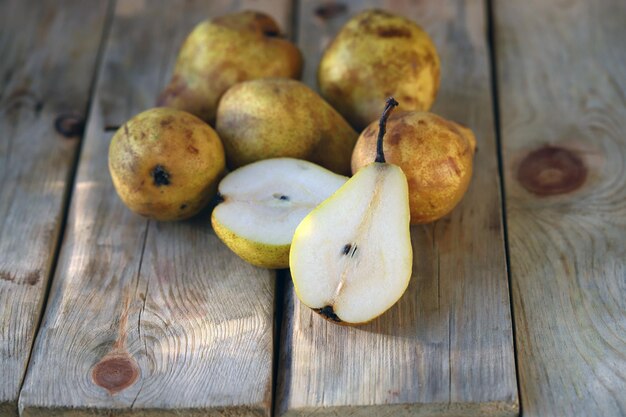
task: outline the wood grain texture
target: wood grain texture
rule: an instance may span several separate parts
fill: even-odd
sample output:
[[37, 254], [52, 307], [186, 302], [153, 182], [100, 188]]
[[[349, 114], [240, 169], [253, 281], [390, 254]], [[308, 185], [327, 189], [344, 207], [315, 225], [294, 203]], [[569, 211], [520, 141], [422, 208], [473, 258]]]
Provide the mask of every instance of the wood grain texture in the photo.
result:
[[495, 7], [495, 29], [512, 282], [522, 408], [525, 416], [626, 416], [626, 249], [626, 117], [626, 2], [608, 1], [593, 4], [583, 1], [545, 2], [535, 0], [524, 2], [496, 2]]
[[[99, 47], [105, 23], [107, 2], [90, 5], [80, 1], [54, 1], [26, 2], [15, 0], [0, 3], [0, 114], [0, 276], [0, 416], [17, 415], [17, 401], [30, 353], [58, 243], [67, 194], [82, 132], [81, 125], [85, 115]], [[62, 122], [59, 129], [55, 129], [55, 121]]]
[[334, 326], [300, 304], [288, 285], [278, 376], [277, 409], [279, 415], [398, 416], [517, 415], [518, 405], [508, 287], [505, 260], [486, 35], [484, 3], [476, 1], [411, 2], [407, 1], [371, 2], [345, 2], [346, 10], [326, 19], [322, 1], [303, 1], [300, 10], [299, 42], [307, 59], [305, 80], [314, 87], [316, 67], [325, 45], [348, 18], [360, 9], [378, 6], [406, 16], [423, 25], [433, 38], [440, 53], [442, 65], [441, 89], [433, 110], [441, 115], [469, 126], [476, 132], [479, 150], [475, 158], [475, 170], [471, 187], [461, 204], [447, 217], [431, 225], [413, 227], [411, 232], [414, 251], [413, 276], [406, 294], [390, 311], [368, 325], [356, 328]]
[[[65, 236], [45, 316], [36, 343], [19, 404], [22, 415], [90, 415], [94, 414], [268, 416], [271, 410], [275, 281], [275, 272], [252, 267], [240, 260], [221, 243], [211, 230], [207, 211], [191, 221], [177, 223], [158, 223], [146, 220], [127, 210], [114, 192], [107, 166], [108, 147], [112, 132], [105, 132], [106, 126], [126, 120], [145, 107], [168, 80], [177, 49], [168, 45], [179, 44], [197, 21], [246, 6], [238, 2], [186, 1], [173, 13], [171, 1], [121, 1], [117, 3], [110, 35], [104, 56], [78, 172]], [[278, 18], [286, 15], [287, 1], [273, 5]], [[111, 72], [126, 74], [117, 79]]]

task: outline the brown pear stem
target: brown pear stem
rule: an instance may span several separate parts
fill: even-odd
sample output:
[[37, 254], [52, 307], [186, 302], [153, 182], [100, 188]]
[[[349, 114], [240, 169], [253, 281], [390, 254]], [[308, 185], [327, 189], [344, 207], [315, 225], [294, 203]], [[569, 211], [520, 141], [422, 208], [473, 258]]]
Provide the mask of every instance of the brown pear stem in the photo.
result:
[[393, 97], [389, 97], [386, 101], [386, 105], [379, 121], [379, 129], [377, 141], [377, 150], [376, 157], [374, 162], [382, 163], [386, 162], [383, 149], [383, 138], [386, 132], [386, 126], [387, 120], [389, 116], [395, 107], [399, 104]]

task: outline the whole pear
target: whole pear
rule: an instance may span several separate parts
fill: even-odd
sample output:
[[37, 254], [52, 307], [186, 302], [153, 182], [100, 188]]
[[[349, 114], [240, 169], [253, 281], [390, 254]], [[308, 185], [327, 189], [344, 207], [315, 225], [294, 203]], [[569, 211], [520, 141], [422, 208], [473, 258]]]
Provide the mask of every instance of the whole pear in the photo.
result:
[[[408, 182], [411, 219], [412, 224], [429, 223], [446, 215], [460, 202], [468, 187], [471, 179], [476, 142], [473, 132], [468, 128], [429, 112], [404, 112], [393, 114], [389, 119], [387, 125], [387, 139], [384, 143], [384, 151], [387, 161], [400, 166], [406, 175]], [[378, 133], [378, 124], [374, 121], [361, 134], [354, 149], [352, 157], [352, 169], [354, 173], [371, 161], [376, 151], [375, 146]]]
[[373, 9], [361, 12], [347, 22], [326, 50], [321, 60], [318, 70], [318, 79], [321, 95], [349, 121], [359, 131], [378, 118], [379, 104], [389, 96], [393, 96], [400, 102], [399, 111], [413, 110], [420, 111], [429, 110], [435, 99], [440, 81], [440, 62], [435, 45], [426, 32], [411, 20], [380, 10]]
[[316, 93], [301, 82], [288, 79], [274, 79], [266, 78], [240, 83], [230, 88], [223, 96], [219, 104], [217, 115], [216, 128], [224, 144], [228, 166], [233, 169], [259, 160], [280, 157], [287, 157], [303, 159], [316, 163], [338, 174], [349, 174], [351, 154], [359, 134], [326, 102]]
[[116, 191], [127, 207], [133, 211], [146, 217], [158, 220], [176, 220], [188, 218], [199, 212], [216, 193], [217, 184], [225, 169], [225, 158], [222, 144], [214, 130], [202, 120], [188, 113], [174, 109], [164, 108], [154, 108], [138, 114], [123, 125], [112, 138], [109, 149], [109, 169]]
[[243, 11], [203, 22], [197, 25], [189, 35], [181, 47], [171, 81], [157, 99], [157, 105], [176, 108], [192, 113], [209, 123], [213, 124], [218, 103], [221, 96], [229, 87], [241, 81], [266, 77], [300, 78], [302, 63], [301, 53], [294, 44], [281, 37], [278, 25], [271, 17], [259, 12]]

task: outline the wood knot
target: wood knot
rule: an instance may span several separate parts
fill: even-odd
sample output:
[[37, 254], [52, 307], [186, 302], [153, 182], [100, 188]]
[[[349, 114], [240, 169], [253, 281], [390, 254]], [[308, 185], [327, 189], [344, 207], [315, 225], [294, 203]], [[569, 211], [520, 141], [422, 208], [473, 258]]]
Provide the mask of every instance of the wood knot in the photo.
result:
[[104, 359], [95, 365], [92, 371], [92, 378], [94, 383], [99, 386], [106, 389], [111, 395], [115, 394], [129, 387], [135, 383], [139, 376], [139, 369], [136, 363], [132, 358], [125, 356], [112, 356]]
[[342, 3], [328, 3], [320, 6], [316, 8], [314, 12], [316, 16], [323, 20], [325, 20], [333, 18], [340, 14], [347, 12], [347, 6]]
[[587, 174], [587, 170], [581, 158], [571, 151], [563, 148], [551, 146], [546, 146], [528, 154], [523, 160], [520, 165], [517, 172], [517, 179], [526, 190], [540, 196], [545, 196], [563, 194], [576, 190], [584, 184]]
[[83, 133], [85, 124], [83, 117], [77, 114], [71, 113], [67, 113], [58, 116], [55, 120], [54, 125], [57, 132], [66, 138], [80, 137]]

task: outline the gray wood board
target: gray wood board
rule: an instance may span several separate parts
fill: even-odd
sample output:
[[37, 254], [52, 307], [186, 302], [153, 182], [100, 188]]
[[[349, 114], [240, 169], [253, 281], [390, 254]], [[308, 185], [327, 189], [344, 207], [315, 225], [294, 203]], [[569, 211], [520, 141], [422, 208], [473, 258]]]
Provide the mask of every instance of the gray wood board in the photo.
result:
[[396, 306], [372, 323], [356, 328], [338, 326], [328, 322], [298, 302], [291, 285], [287, 285], [278, 377], [277, 410], [280, 415], [392, 416], [403, 415], [517, 415], [518, 403], [508, 285], [505, 259], [497, 158], [486, 33], [486, 12], [484, 3], [477, 1], [452, 1], [415, 3], [407, 1], [371, 2], [346, 2], [344, 11], [337, 7], [329, 18], [323, 1], [305, 1], [300, 5], [299, 26], [299, 43], [307, 59], [304, 79], [312, 86], [316, 86], [315, 73], [323, 49], [348, 18], [361, 9], [376, 6], [409, 17], [424, 27], [434, 39], [440, 54], [442, 65], [441, 87], [433, 112], [472, 127], [477, 137], [479, 150], [476, 156], [472, 184], [461, 204], [448, 216], [433, 224], [413, 227], [411, 232], [414, 251], [413, 277], [406, 293]]
[[525, 416], [626, 416], [626, 109], [626, 3], [622, 1], [587, 2], [582, 0], [559, 3], [535, 0], [523, 2], [495, 2], [495, 33], [500, 103], [512, 289], [522, 406]]
[[[227, 249], [211, 231], [207, 212], [190, 221], [175, 223], [159, 223], [146, 220], [126, 209], [115, 193], [107, 167], [108, 145], [113, 132], [105, 132], [106, 127], [121, 123], [148, 106], [168, 79], [180, 44], [195, 23], [204, 18], [251, 6], [237, 2], [192, 1], [173, 11], [170, 1], [118, 1], [104, 56], [78, 171], [64, 240], [44, 319], [36, 343], [19, 404], [23, 415], [132, 413], [138, 415], [269, 415], [271, 411], [275, 273], [248, 265]], [[287, 2], [272, 4], [261, 2], [259, 6], [269, 8], [285, 26]]]
[[0, 415], [17, 415], [18, 398], [31, 350], [56, 254], [72, 175], [82, 133], [81, 126], [86, 115], [91, 84], [94, 77], [99, 46], [103, 35], [107, 12], [107, 1], [91, 5], [81, 1], [47, 1], [29, 2], [14, 0], [0, 2], [0, 81], [0, 199], [0, 375]]

